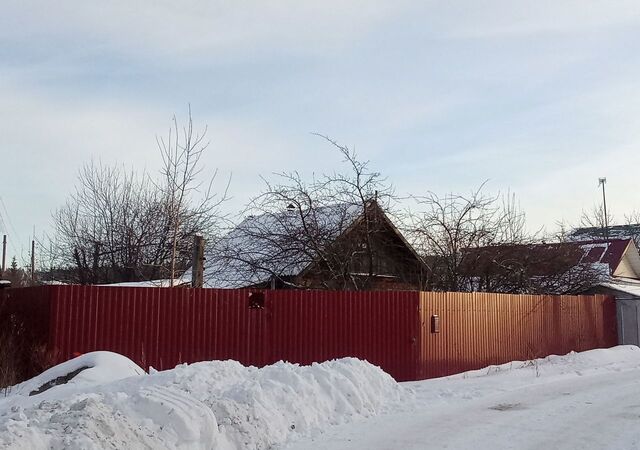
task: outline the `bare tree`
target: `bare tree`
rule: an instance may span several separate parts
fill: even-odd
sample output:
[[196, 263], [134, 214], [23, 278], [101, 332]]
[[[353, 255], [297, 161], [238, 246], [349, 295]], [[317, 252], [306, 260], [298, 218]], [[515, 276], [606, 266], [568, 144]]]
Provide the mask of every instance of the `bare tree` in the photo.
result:
[[[169, 130], [167, 139], [157, 137], [157, 142], [163, 162], [161, 190], [166, 209], [167, 226], [171, 241], [170, 272], [171, 287], [176, 277], [176, 263], [179, 257], [179, 252], [189, 252], [190, 246], [179, 246], [186, 236], [193, 236], [196, 232], [210, 234], [211, 229], [217, 225], [220, 218], [219, 207], [226, 200], [230, 177], [223, 192], [219, 195], [213, 191], [212, 187], [217, 175], [217, 169], [211, 177], [203, 191], [203, 182], [198, 179], [203, 170], [201, 158], [209, 143], [206, 139], [207, 127], [201, 132], [194, 131], [190, 105], [186, 127], [180, 128], [176, 117], [173, 118], [173, 127]], [[200, 193], [199, 199], [194, 198]]]
[[[161, 199], [146, 175], [139, 176], [133, 171], [128, 171], [120, 166], [109, 167], [91, 162], [83, 166], [79, 174], [75, 193], [70, 196], [65, 205], [54, 213], [54, 222], [56, 229], [56, 247], [62, 267], [75, 267], [75, 275], [71, 280], [82, 284], [103, 283], [113, 281], [134, 281], [144, 276], [144, 269], [155, 266], [162, 258], [163, 238], [158, 227], [162, 209]], [[147, 275], [154, 275], [153, 270]]]
[[606, 223], [605, 218], [604, 209], [602, 205], [595, 205], [589, 210], [583, 210], [580, 219], [580, 226], [587, 228], [596, 228], [604, 230], [605, 226], [616, 222], [609, 209], [607, 207], [607, 218], [608, 224]]
[[[361, 161], [354, 151], [325, 136], [318, 135], [332, 145], [341, 156], [346, 170], [323, 175], [306, 180], [297, 172], [276, 173], [277, 182], [264, 181], [265, 189], [250, 202], [244, 214], [248, 217], [217, 245], [219, 252], [209, 260], [222, 261], [220, 270], [214, 270], [217, 277], [228, 274], [230, 279], [224, 281], [224, 285], [246, 286], [271, 280], [271, 286], [307, 287], [356, 290], [369, 289], [382, 273], [400, 273], [398, 277], [415, 278], [416, 267], [407, 269], [397, 242], [385, 242], [390, 223], [386, 215], [394, 198], [393, 190], [380, 173], [370, 169], [368, 161]], [[397, 261], [397, 267], [382, 267], [390, 261]]]
[[497, 196], [488, 196], [482, 192], [483, 185], [468, 196], [451, 194], [441, 197], [432, 192], [415, 198], [421, 211], [410, 214], [410, 232], [417, 246], [426, 256], [427, 262], [431, 267], [434, 274], [434, 288], [451, 291], [467, 290], [470, 286], [470, 277], [463, 272], [462, 266], [469, 249], [511, 242], [524, 242], [524, 214], [518, 209], [514, 198], [501, 199]]
[[[87, 163], [80, 171], [75, 193], [70, 196], [65, 205], [56, 211], [53, 216], [56, 231], [54, 258], [57, 274], [66, 281], [89, 284], [169, 278], [174, 281], [178, 270], [185, 270], [190, 266], [192, 240], [195, 233], [211, 237], [222, 216], [217, 208], [227, 192], [217, 196], [213, 192], [211, 179], [205, 192], [198, 197], [200, 185], [197, 181], [202, 169], [199, 163], [202, 152], [202, 138], [193, 136], [191, 115], [183, 134], [177, 137], [170, 133], [170, 143], [163, 145], [164, 140], [158, 139], [164, 168], [158, 181], [146, 173], [139, 174], [122, 166], [105, 166], [99, 163]], [[177, 135], [179, 127], [174, 117], [173, 129]]]
[[633, 239], [637, 246], [640, 245], [640, 213], [636, 211], [632, 211], [624, 215], [624, 220], [617, 224], [610, 211], [607, 211], [608, 225], [605, 233], [605, 221], [602, 206], [594, 206], [591, 210], [583, 211], [580, 219], [579, 228], [575, 228], [572, 232], [568, 234], [568, 238], [572, 240], [599, 240], [607, 238], [612, 239]]
[[636, 246], [640, 249], [640, 211], [634, 210], [624, 216], [625, 219], [624, 224], [625, 231], [622, 234], [626, 237], [633, 239]]
[[431, 192], [424, 196], [415, 198], [421, 211], [411, 214], [410, 232], [433, 272], [433, 290], [456, 291], [476, 291], [522, 293], [564, 293], [580, 290], [586, 285], [599, 279], [589, 264], [580, 265], [582, 252], [576, 246], [545, 243], [540, 231], [533, 233], [527, 233], [524, 213], [520, 208], [513, 194], [492, 196], [483, 193], [483, 186], [468, 195], [449, 195], [441, 197]]

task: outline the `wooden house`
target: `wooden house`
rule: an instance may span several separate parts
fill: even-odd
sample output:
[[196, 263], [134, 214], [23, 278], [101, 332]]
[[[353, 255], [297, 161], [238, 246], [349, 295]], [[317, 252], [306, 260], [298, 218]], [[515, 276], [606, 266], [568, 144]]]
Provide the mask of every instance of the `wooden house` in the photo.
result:
[[377, 290], [414, 290], [425, 289], [428, 271], [423, 261], [376, 201], [369, 201], [365, 205], [349, 204], [338, 204], [303, 210], [290, 206], [284, 210], [248, 217], [212, 247], [207, 253], [205, 265], [205, 287], [226, 288], [246, 287], [288, 289]]

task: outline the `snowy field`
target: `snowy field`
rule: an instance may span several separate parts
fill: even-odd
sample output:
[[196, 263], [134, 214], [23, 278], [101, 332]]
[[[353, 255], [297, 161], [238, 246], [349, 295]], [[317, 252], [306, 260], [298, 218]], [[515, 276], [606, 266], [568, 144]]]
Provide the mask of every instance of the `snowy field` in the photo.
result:
[[607, 350], [596, 350], [523, 362], [516, 362], [440, 379], [398, 384], [380, 369], [360, 360], [349, 358], [303, 367], [282, 362], [258, 370], [232, 361], [203, 362], [147, 375], [127, 358], [107, 352], [95, 352], [67, 362], [0, 395], [0, 448], [49, 449], [123, 448], [254, 449], [419, 449], [428, 448], [474, 449], [583, 448], [640, 448], [640, 348], [623, 346]]

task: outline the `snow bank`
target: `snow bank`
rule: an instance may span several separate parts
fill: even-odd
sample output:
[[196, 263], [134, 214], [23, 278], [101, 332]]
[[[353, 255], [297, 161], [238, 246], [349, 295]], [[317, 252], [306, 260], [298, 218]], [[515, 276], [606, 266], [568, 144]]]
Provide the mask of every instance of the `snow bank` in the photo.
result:
[[533, 372], [538, 377], [560, 376], [567, 374], [581, 374], [585, 371], [614, 371], [620, 368], [640, 365], [640, 348], [632, 345], [624, 345], [606, 349], [597, 349], [580, 352], [571, 352], [565, 355], [552, 355], [542, 358], [526, 361], [514, 361], [499, 365], [493, 365], [486, 368], [458, 374], [448, 377], [449, 379], [462, 378], [475, 378], [500, 374], [504, 375], [508, 374], [512, 377], [527, 376]]
[[440, 378], [414, 382], [403, 383], [403, 387], [406, 391], [406, 400], [398, 407], [397, 411], [410, 411], [428, 404], [432, 406], [466, 400], [479, 399], [502, 391], [565, 380], [569, 380], [584, 376], [602, 376], [605, 380], [609, 374], [627, 370], [640, 369], [640, 348], [633, 346], [618, 346], [608, 349], [598, 349], [581, 352], [571, 352], [565, 355], [552, 355], [542, 358], [525, 361], [514, 361]]
[[72, 388], [102, 384], [133, 376], [145, 375], [145, 371], [129, 359], [119, 354], [103, 351], [98, 351], [85, 354], [51, 368], [39, 375], [8, 390], [8, 395], [35, 395], [51, 389]]
[[[21, 448], [181, 448], [262, 449], [320, 431], [328, 426], [344, 423], [378, 414], [387, 403], [399, 400], [401, 389], [391, 377], [375, 366], [356, 359], [347, 358], [308, 366], [300, 366], [281, 362], [264, 368], [245, 367], [235, 361], [217, 361], [178, 366], [172, 370], [127, 378], [102, 384], [76, 383], [73, 393], [60, 387], [29, 397], [15, 395], [0, 401], [0, 447]], [[23, 386], [21, 392], [31, 389]]]

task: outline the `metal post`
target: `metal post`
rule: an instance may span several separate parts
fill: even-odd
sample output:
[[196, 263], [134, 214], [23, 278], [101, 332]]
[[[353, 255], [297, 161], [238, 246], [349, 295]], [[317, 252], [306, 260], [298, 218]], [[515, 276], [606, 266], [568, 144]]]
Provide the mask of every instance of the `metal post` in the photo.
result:
[[603, 178], [599, 178], [599, 183], [602, 187], [603, 202], [604, 214], [604, 231], [605, 239], [608, 243], [609, 239], [608, 230], [608, 218], [607, 213], [606, 198], [605, 185], [607, 180], [604, 176]]
[[7, 238], [6, 233], [3, 237], [2, 258], [0, 275], [1, 277], [4, 273], [6, 269], [6, 254], [7, 242]]
[[200, 235], [194, 235], [194, 244], [192, 262], [192, 287], [197, 288], [203, 288], [204, 268], [204, 262], [205, 258], [204, 255], [205, 239]]
[[32, 240], [31, 247], [31, 266], [30, 270], [31, 274], [31, 280], [32, 284], [35, 284], [35, 240]]

